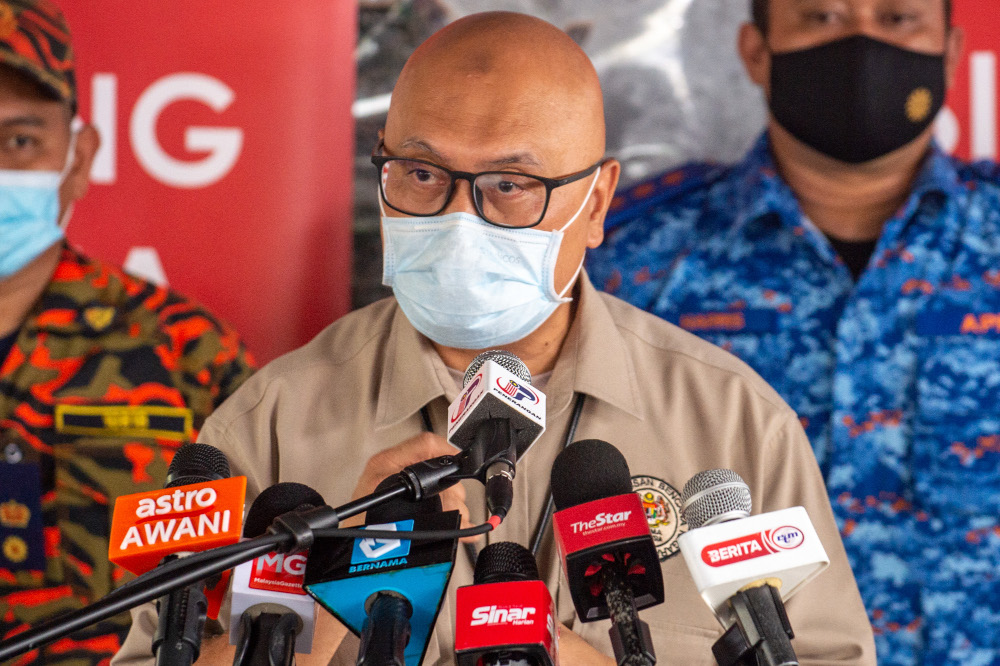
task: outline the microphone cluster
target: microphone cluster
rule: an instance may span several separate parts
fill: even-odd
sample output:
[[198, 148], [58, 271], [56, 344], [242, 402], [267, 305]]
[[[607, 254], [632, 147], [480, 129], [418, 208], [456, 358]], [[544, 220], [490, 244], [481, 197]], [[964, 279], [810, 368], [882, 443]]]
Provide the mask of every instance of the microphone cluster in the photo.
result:
[[[467, 371], [462, 392], [448, 410], [448, 439], [459, 452], [415, 464], [383, 480], [371, 495], [334, 509], [313, 489], [298, 483], [279, 483], [261, 492], [242, 521], [246, 478], [231, 476], [224, 454], [205, 444], [186, 445], [175, 454], [164, 490], [119, 497], [115, 505], [108, 558], [139, 577], [90, 606], [0, 642], [0, 663], [141, 603], [158, 598], [159, 624], [153, 644], [157, 664], [190, 664], [198, 658], [205, 617], [217, 613], [229, 569], [233, 569], [229, 641], [236, 646], [235, 666], [293, 664], [294, 654], [311, 652], [318, 602], [362, 640], [356, 663], [368, 666], [415, 666], [423, 659], [451, 578], [458, 538], [483, 534], [497, 527], [511, 508], [516, 465], [545, 429], [545, 395], [532, 386], [529, 370], [511, 353], [490, 350], [476, 359]], [[798, 664], [790, 642], [794, 635], [783, 604], [830, 562], [802, 506], [751, 516], [750, 488], [732, 470], [711, 470], [694, 476], [683, 489], [683, 515], [691, 529], [680, 537], [680, 549], [697, 588], [725, 631], [712, 650], [720, 666]], [[618, 665], [656, 664], [651, 633], [639, 612], [664, 601], [663, 575], [643, 506], [633, 490], [627, 461], [613, 445], [597, 439], [572, 443], [558, 455], [552, 466], [553, 532], [576, 614], [583, 623], [610, 619], [609, 633]], [[553, 666], [558, 663], [558, 612], [530, 551], [515, 542], [495, 542], [482, 549], [476, 561], [473, 583], [457, 590], [455, 648], [458, 666], [528, 665]], [[443, 512], [438, 493], [466, 478], [485, 484], [489, 522], [463, 531], [458, 511]], [[355, 529], [338, 528], [341, 520], [365, 512], [365, 526]]]

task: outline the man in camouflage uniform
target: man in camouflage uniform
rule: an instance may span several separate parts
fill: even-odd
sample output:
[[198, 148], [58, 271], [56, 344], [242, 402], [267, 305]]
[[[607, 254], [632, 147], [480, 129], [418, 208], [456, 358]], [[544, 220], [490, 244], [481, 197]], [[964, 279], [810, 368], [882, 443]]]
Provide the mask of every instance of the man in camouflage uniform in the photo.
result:
[[[72, 204], [86, 193], [89, 170], [100, 140], [94, 128], [74, 120], [77, 102], [69, 31], [61, 11], [47, 0], [0, 0], [0, 638], [7, 638], [58, 613], [90, 603], [123, 582], [123, 572], [107, 562], [110, 513], [116, 496], [161, 488], [172, 453], [183, 443], [194, 440], [206, 416], [250, 375], [252, 362], [235, 332], [183, 297], [82, 255], [65, 244], [62, 232]], [[127, 614], [22, 657], [14, 663], [107, 663], [128, 630]]]
[[741, 29], [740, 51], [750, 75], [767, 93], [771, 115], [767, 131], [741, 163], [725, 168], [694, 164], [625, 192], [608, 220], [609, 238], [590, 258], [588, 268], [596, 284], [733, 352], [756, 369], [799, 413], [821, 465], [845, 544], [874, 629], [879, 659], [882, 664], [1000, 664], [1000, 220], [1000, 194], [994, 164], [966, 165], [943, 154], [932, 140], [932, 124], [959, 59], [963, 34], [950, 25], [950, 3], [945, 0], [754, 0], [755, 23]]

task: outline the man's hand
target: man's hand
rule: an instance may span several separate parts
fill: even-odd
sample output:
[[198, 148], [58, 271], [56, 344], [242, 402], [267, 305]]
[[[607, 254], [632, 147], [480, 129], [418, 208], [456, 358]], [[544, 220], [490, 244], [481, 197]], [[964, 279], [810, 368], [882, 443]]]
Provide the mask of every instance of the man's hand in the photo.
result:
[[559, 662], [576, 666], [618, 666], [614, 659], [599, 652], [582, 638], [564, 625], [558, 623], [559, 639]]
[[[374, 455], [369, 459], [352, 495], [352, 501], [373, 492], [378, 484], [387, 477], [397, 473], [408, 466], [428, 459], [446, 455], [455, 455], [459, 451], [438, 435], [426, 432], [409, 439], [393, 447], [382, 451]], [[466, 496], [464, 487], [459, 483], [444, 491], [439, 495], [444, 511], [457, 510], [461, 513], [463, 529], [473, 526], [468, 519], [469, 512], [465, 502]], [[358, 516], [354, 519], [343, 521], [342, 526], [358, 525], [363, 522]]]

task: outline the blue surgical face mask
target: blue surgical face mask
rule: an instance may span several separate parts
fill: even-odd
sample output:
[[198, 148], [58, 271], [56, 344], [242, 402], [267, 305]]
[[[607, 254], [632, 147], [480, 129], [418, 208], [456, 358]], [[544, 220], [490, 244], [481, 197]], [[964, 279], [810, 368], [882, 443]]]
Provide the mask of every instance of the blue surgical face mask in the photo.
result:
[[442, 346], [466, 349], [480, 349], [508, 344], [524, 338], [535, 330], [562, 304], [573, 300], [564, 295], [575, 281], [576, 274], [558, 294], [554, 284], [556, 264], [564, 232], [577, 218], [587, 204], [600, 172], [598, 168], [583, 204], [559, 231], [502, 228], [490, 224], [476, 216], [463, 212], [433, 217], [390, 217], [382, 216], [384, 251], [383, 284], [391, 287], [400, 306], [410, 322], [421, 333]]
[[64, 220], [60, 220], [59, 189], [71, 165], [75, 147], [76, 133], [74, 128], [65, 166], [61, 171], [33, 171], [0, 169], [0, 279], [4, 279], [18, 272], [64, 236]]

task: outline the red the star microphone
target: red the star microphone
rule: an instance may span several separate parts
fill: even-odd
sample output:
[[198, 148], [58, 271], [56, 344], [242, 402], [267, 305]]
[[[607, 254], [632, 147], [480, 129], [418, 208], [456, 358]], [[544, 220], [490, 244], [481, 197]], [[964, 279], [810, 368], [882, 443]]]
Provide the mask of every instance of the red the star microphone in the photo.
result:
[[496, 666], [517, 664], [527, 666], [552, 666], [557, 663], [557, 641], [555, 611], [550, 592], [539, 578], [536, 561], [528, 549], [513, 542], [497, 542], [484, 547], [476, 561], [473, 585], [458, 588], [456, 602], [456, 632], [455, 647], [458, 666]]
[[750, 517], [752, 503], [749, 488], [738, 473], [725, 469], [700, 472], [685, 485], [683, 493], [683, 516], [691, 529], [679, 538], [680, 549], [700, 593], [727, 631], [712, 648], [719, 666], [734, 666], [738, 664], [759, 664], [763, 666], [792, 666], [799, 663], [789, 641], [794, 635], [784, 609], [784, 601], [828, 566], [829, 560], [805, 509], [796, 507]]
[[463, 391], [449, 407], [447, 437], [450, 443], [483, 459], [494, 458], [499, 453], [503, 454], [485, 471], [486, 503], [491, 515], [499, 518], [496, 524], [507, 515], [513, 500], [513, 481], [516, 463], [545, 430], [545, 395], [531, 385], [531, 377], [527, 366], [514, 354], [501, 350], [491, 350], [479, 354], [468, 367], [464, 378]]
[[[234, 543], [239, 539], [246, 482], [245, 477], [229, 478], [229, 464], [222, 452], [205, 444], [186, 444], [177, 451], [168, 470], [166, 489], [120, 497], [115, 503], [111, 529], [109, 560], [137, 574], [150, 570], [161, 561], [175, 559], [189, 553]], [[159, 621], [153, 644], [157, 664], [190, 664], [198, 658], [202, 630], [208, 613], [208, 601], [199, 583], [169, 593], [157, 601]]]
[[571, 444], [556, 457], [551, 472], [551, 488], [556, 510], [553, 519], [554, 531], [577, 614], [584, 623], [610, 617], [613, 626], [609, 630], [618, 664], [654, 664], [655, 658], [648, 626], [638, 618], [638, 610], [664, 602], [663, 583], [659, 560], [640, 499], [632, 490], [630, 473], [624, 457], [613, 445], [600, 440], [585, 440]]
[[[288, 553], [272, 552], [235, 567], [233, 578], [230, 618], [230, 644], [238, 646], [233, 666], [249, 666], [262, 663], [277, 665], [294, 663], [293, 653], [307, 653], [311, 651], [316, 610], [314, 601], [303, 588], [307, 552]], [[265, 489], [253, 502], [246, 517], [244, 532], [246, 538], [260, 537], [277, 517], [291, 511], [304, 511], [325, 505], [323, 498], [313, 489], [301, 483], [283, 482]]]

